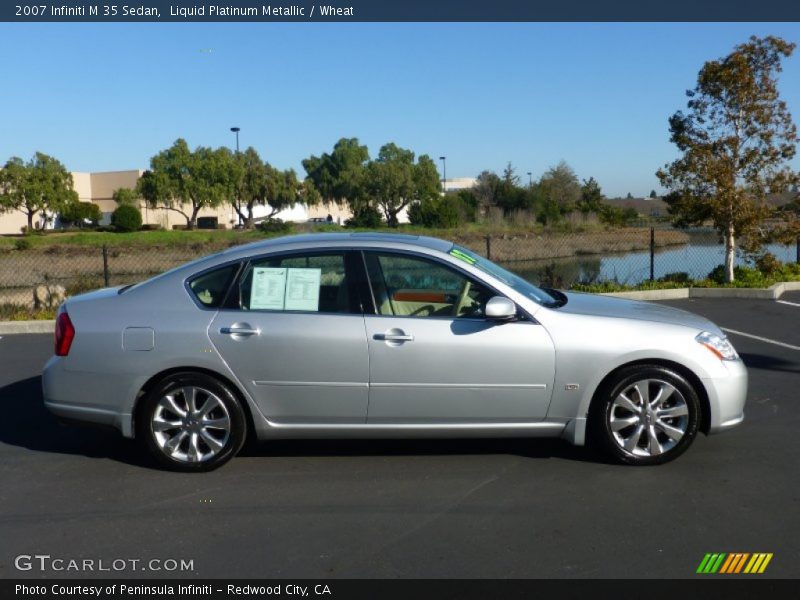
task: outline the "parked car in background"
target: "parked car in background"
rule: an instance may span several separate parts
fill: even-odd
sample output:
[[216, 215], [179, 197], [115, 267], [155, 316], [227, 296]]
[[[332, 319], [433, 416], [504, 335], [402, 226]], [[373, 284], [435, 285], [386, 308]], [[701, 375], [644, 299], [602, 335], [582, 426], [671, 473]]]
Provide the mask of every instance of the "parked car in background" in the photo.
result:
[[200, 471], [218, 467], [237, 453], [248, 435], [259, 439], [355, 437], [560, 437], [580, 446], [590, 439], [621, 463], [652, 466], [676, 458], [689, 447], [698, 432], [715, 433], [741, 423], [747, 388], [746, 368], [721, 330], [705, 318], [661, 305], [539, 288], [478, 255], [444, 240], [406, 235], [335, 233], [286, 237], [233, 248], [205, 257], [136, 285], [101, 290], [70, 298], [58, 310], [54, 354], [43, 370], [45, 405], [58, 416], [117, 427], [125, 437], [135, 437], [160, 463], [175, 470]]

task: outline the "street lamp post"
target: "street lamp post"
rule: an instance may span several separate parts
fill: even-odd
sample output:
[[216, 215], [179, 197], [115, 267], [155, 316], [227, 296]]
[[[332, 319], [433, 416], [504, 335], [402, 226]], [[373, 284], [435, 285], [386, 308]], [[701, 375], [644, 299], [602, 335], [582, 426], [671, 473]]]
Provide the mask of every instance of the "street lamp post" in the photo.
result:
[[440, 156], [439, 158], [442, 162], [443, 168], [442, 189], [443, 196], [445, 193], [446, 195], [446, 157], [444, 156]]
[[532, 186], [532, 172], [527, 172], [527, 174], [529, 178], [529, 188], [533, 187]]
[[[230, 127], [230, 131], [234, 133], [236, 138], [236, 154], [238, 155], [240, 151], [239, 148], [239, 137], [240, 127]], [[242, 225], [241, 213], [237, 210], [235, 210], [236, 214], [236, 219], [239, 225]], [[236, 202], [238, 203], [239, 199], [237, 194]]]

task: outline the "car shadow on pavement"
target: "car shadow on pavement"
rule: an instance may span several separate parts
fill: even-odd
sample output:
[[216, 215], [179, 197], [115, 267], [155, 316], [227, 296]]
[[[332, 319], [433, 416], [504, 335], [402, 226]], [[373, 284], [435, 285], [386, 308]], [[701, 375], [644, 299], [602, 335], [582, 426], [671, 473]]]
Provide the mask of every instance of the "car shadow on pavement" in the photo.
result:
[[36, 452], [80, 455], [92, 458], [105, 458], [137, 466], [151, 466], [147, 459], [133, 441], [123, 438], [116, 430], [103, 428], [60, 423], [44, 406], [41, 390], [41, 377], [37, 376], [14, 382], [0, 388], [0, 408], [4, 416], [0, 421], [0, 443], [26, 448]]
[[491, 439], [478, 438], [462, 439], [339, 439], [311, 440], [270, 440], [248, 445], [240, 454], [244, 456], [285, 457], [377, 457], [487, 455], [513, 455], [535, 459], [559, 458], [574, 461], [600, 463], [608, 462], [603, 455], [584, 447], [576, 447], [561, 439], [543, 439], [513, 438]]
[[800, 364], [796, 361], [787, 360], [773, 356], [747, 353], [740, 353], [740, 356], [747, 368], [754, 369], [785, 372], [792, 373], [800, 373]]
[[[41, 377], [35, 376], [0, 387], [0, 409], [5, 416], [0, 421], [0, 443], [26, 448], [33, 451], [109, 459], [136, 466], [151, 468], [156, 466], [135, 442], [124, 438], [114, 429], [59, 422], [44, 406], [41, 390]], [[384, 439], [272, 440], [248, 444], [240, 454], [247, 456], [281, 457], [394, 456], [434, 456], [511, 454], [531, 458], [560, 458], [569, 460], [600, 463], [606, 461], [602, 455], [582, 447], [576, 447], [560, 439], [520, 439], [516, 438], [488, 439], [475, 438], [471, 439]]]

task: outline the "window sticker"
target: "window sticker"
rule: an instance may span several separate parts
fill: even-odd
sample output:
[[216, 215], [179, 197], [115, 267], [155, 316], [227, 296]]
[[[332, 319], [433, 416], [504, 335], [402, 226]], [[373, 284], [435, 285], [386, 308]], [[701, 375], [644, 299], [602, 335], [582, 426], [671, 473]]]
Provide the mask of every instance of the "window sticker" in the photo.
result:
[[256, 267], [253, 270], [250, 304], [250, 309], [283, 310], [287, 276], [287, 268], [279, 268]]
[[315, 311], [319, 311], [319, 300], [321, 276], [321, 268], [289, 268], [286, 278], [285, 310], [292, 310]]
[[477, 261], [476, 259], [470, 256], [458, 249], [454, 248], [450, 250], [449, 254], [454, 257], [465, 262], [470, 265], [474, 265]]

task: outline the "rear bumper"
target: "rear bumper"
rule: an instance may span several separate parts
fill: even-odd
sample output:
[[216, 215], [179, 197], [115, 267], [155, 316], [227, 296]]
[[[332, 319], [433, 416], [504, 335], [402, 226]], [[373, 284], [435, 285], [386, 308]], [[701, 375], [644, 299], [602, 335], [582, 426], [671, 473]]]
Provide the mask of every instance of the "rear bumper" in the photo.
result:
[[45, 407], [56, 416], [62, 419], [114, 427], [126, 437], [133, 437], [132, 414], [132, 402], [127, 395], [118, 391], [128, 386], [120, 386], [120, 379], [118, 375], [112, 376], [105, 374], [68, 370], [64, 368], [64, 361], [58, 357], [52, 357], [45, 366], [42, 375], [42, 386]]
[[744, 363], [740, 360], [726, 361], [725, 365], [728, 372], [727, 376], [716, 378], [709, 378], [701, 380], [707, 391], [711, 412], [709, 434], [713, 434], [728, 430], [740, 424], [744, 419], [744, 407], [747, 395], [748, 381], [748, 375]]

